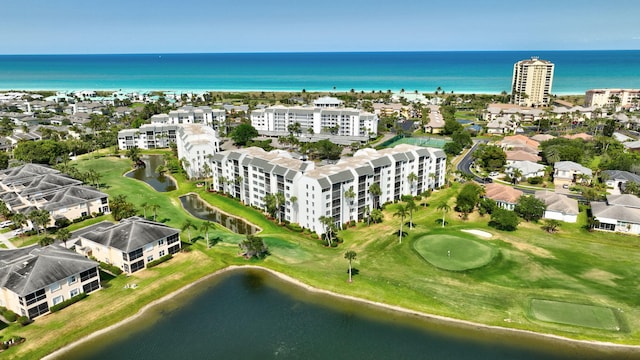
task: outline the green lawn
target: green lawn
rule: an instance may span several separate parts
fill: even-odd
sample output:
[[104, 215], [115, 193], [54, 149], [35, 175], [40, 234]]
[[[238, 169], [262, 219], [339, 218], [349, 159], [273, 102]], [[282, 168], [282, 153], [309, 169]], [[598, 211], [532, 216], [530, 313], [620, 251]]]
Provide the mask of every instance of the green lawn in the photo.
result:
[[497, 253], [497, 250], [485, 241], [471, 240], [457, 236], [441, 234], [435, 235], [428, 235], [418, 238], [414, 243], [415, 250], [427, 261], [431, 264], [441, 269], [453, 271], [463, 271], [478, 268], [486, 265], [490, 263]]
[[613, 309], [606, 307], [549, 300], [535, 299], [531, 299], [531, 313], [537, 319], [543, 321], [605, 330], [616, 331], [621, 329]]
[[[136, 180], [121, 176], [131, 167], [129, 160], [110, 157], [77, 161], [82, 170], [93, 168], [102, 175], [103, 190], [110, 195], [124, 194], [135, 204], [159, 204], [158, 220], [179, 228], [188, 217], [199, 226], [203, 221], [193, 218], [182, 209], [178, 197], [193, 191], [208, 202], [222, 210], [244, 218], [260, 227], [271, 254], [261, 261], [248, 261], [238, 255], [238, 242], [243, 238], [219, 227], [210, 236], [221, 236], [222, 242], [207, 250], [202, 231], [193, 228], [192, 235], [195, 242], [190, 251], [177, 254], [173, 259], [154, 268], [138, 272], [130, 277], [120, 276], [105, 282], [103, 290], [93, 293], [86, 299], [59, 312], [45, 316], [24, 328], [14, 324], [0, 332], [2, 336], [20, 335], [28, 339], [25, 343], [4, 353], [3, 358], [38, 358], [72, 341], [131, 316], [146, 304], [227, 266], [247, 264], [260, 265], [286, 274], [314, 287], [371, 300], [401, 306], [412, 310], [486, 324], [554, 334], [574, 338], [629, 344], [640, 344], [640, 299], [637, 295], [640, 279], [637, 275], [637, 260], [640, 256], [640, 237], [583, 230], [587, 218], [581, 213], [577, 224], [561, 224], [559, 233], [549, 234], [541, 229], [541, 224], [522, 223], [516, 232], [501, 232], [487, 226], [488, 218], [473, 214], [464, 221], [452, 211], [446, 214], [447, 226], [443, 229], [435, 222], [443, 216], [434, 206], [446, 200], [453, 208], [459, 185], [441, 190], [422, 200], [413, 215], [414, 229], [404, 228], [408, 235], [398, 244], [399, 218], [392, 216], [397, 205], [388, 205], [381, 224], [361, 224], [337, 234], [345, 241], [334, 249], [323, 246], [316, 236], [297, 233], [266, 219], [259, 211], [243, 206], [233, 199], [204, 191], [177, 175], [178, 189], [167, 193], [159, 193]], [[496, 255], [488, 265], [471, 271], [444, 271], [428, 264], [417, 251], [424, 236], [431, 237], [451, 236], [490, 246]], [[576, 327], [567, 323], [544, 322], [531, 317], [531, 299], [551, 299], [572, 304], [577, 299], [619, 311], [623, 331], [607, 331], [591, 327]], [[348, 250], [357, 251], [357, 258], [352, 265], [359, 270], [351, 284], [346, 283], [348, 262], [343, 255]], [[490, 232], [494, 236], [489, 240], [481, 240], [460, 231], [464, 229], [476, 229]], [[133, 292], [123, 287], [129, 283], [139, 284]], [[452, 256], [459, 256], [463, 253], [457, 247]], [[188, 236], [183, 232], [182, 240], [187, 243]]]

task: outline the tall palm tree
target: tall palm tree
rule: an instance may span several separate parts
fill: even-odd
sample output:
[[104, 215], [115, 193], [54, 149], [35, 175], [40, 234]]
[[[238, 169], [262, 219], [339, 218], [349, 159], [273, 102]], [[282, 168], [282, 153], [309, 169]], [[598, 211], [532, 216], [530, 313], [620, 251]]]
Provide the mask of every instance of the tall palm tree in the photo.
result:
[[379, 208], [379, 197], [382, 193], [380, 186], [378, 183], [373, 183], [369, 188], [369, 192], [373, 199], [374, 208]]
[[442, 223], [442, 227], [446, 226], [445, 225], [445, 216], [447, 212], [451, 210], [451, 207], [447, 204], [446, 200], [445, 202], [443, 202], [439, 205], [438, 205], [437, 209], [443, 211]]
[[153, 211], [153, 221], [156, 221], [157, 214], [157, 210], [161, 207], [160, 206], [159, 204], [152, 204], [149, 206], [152, 211]]
[[417, 182], [418, 178], [418, 177], [414, 172], [410, 172], [407, 177], [410, 187], [410, 192], [413, 196], [413, 191], [414, 183]]
[[141, 204], [141, 206], [143, 210], [143, 216], [146, 221], [147, 218], [146, 214], [146, 210], [149, 206], [149, 203], [145, 202]]
[[352, 281], [352, 260], [355, 260], [357, 255], [356, 251], [350, 250], [345, 253], [344, 258], [348, 260], [349, 262], [349, 283], [353, 282]]
[[205, 232], [205, 235], [207, 243], [207, 248], [210, 248], [210, 241], [209, 234], [209, 230], [214, 228], [214, 224], [212, 222], [208, 221], [205, 222], [200, 225], [200, 230]]
[[188, 235], [189, 242], [192, 243], [191, 232], [189, 231], [193, 228], [195, 228], [195, 226], [191, 220], [189, 219], [187, 219], [183, 222], [181, 230], [183, 231], [187, 231]]
[[28, 220], [26, 216], [24, 214], [20, 213], [14, 213], [11, 217], [11, 221], [20, 229], [22, 229], [23, 225], [24, 225], [28, 224]]
[[277, 209], [278, 223], [282, 223], [282, 213], [281, 209], [285, 203], [285, 197], [284, 193], [278, 191], [275, 195], [275, 204]]
[[399, 204], [394, 214], [392, 215], [395, 217], [400, 217], [401, 222], [400, 223], [399, 239], [399, 243], [403, 242], [402, 241], [403, 231], [404, 220], [407, 215], [408, 215], [408, 211], [406, 207], [406, 205], [400, 204]]
[[334, 225], [333, 220], [333, 218], [329, 216], [320, 216], [319, 219], [323, 226], [325, 235], [325, 239], [327, 239], [327, 243], [331, 248], [332, 244], [332, 234]]
[[520, 169], [516, 168], [514, 168], [512, 173], [513, 183], [516, 184], [518, 183], [523, 175], [522, 171]]
[[351, 220], [351, 216], [353, 201], [356, 195], [355, 191], [353, 190], [353, 186], [350, 187], [350, 188], [345, 191], [344, 195], [347, 200], [348, 204], [349, 211], [349, 215], [347, 221], [349, 221]]
[[407, 212], [408, 210], [410, 220], [409, 223], [410, 228], [411, 230], [413, 226], [412, 215], [413, 217], [413, 212], [419, 209], [419, 207], [418, 207], [413, 199], [409, 199], [407, 202], [406, 207]]

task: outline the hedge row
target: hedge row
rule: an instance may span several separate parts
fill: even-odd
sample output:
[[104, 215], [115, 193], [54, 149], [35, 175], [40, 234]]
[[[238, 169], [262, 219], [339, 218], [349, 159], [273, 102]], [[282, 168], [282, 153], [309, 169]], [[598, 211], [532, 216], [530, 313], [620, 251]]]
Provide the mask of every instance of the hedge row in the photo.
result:
[[4, 307], [0, 307], [0, 314], [9, 322], [15, 322], [17, 319], [18, 318], [16, 314], [12, 311]]
[[163, 256], [156, 260], [149, 262], [146, 266], [147, 268], [151, 268], [160, 264], [166, 261], [171, 259], [173, 256], [172, 254], [168, 254], [164, 256]]
[[81, 293], [71, 298], [49, 308], [51, 312], [56, 312], [73, 304], [87, 297], [89, 295], [85, 293]]
[[102, 262], [99, 262], [101, 268], [112, 274], [117, 276], [121, 274], [124, 271], [121, 269], [113, 265]]

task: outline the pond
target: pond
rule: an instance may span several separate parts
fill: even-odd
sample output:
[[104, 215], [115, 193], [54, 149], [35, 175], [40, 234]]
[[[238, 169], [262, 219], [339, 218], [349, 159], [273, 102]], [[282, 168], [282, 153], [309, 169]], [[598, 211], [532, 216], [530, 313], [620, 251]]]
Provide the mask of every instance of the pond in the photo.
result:
[[164, 164], [164, 160], [162, 155], [147, 155], [142, 158], [146, 166], [144, 167], [140, 167], [127, 173], [126, 176], [132, 178], [145, 182], [157, 191], [160, 192], [166, 192], [176, 190], [176, 183], [169, 177], [155, 172], [158, 166]]
[[204, 220], [215, 222], [238, 234], [246, 235], [247, 234], [254, 234], [260, 230], [259, 228], [240, 218], [222, 212], [212, 207], [195, 194], [188, 194], [180, 197], [180, 200], [185, 210], [195, 217]]
[[321, 359], [518, 359], [611, 359], [623, 357], [630, 354], [608, 352], [620, 350], [605, 350], [551, 340], [509, 334], [505, 332], [452, 325], [442, 321], [429, 321], [420, 317], [408, 315], [322, 294], [313, 293], [282, 280], [264, 271], [253, 269], [239, 269], [216, 276], [150, 309], [140, 317], [118, 328], [90, 340], [62, 354], [57, 358], [105, 360], [122, 359]]

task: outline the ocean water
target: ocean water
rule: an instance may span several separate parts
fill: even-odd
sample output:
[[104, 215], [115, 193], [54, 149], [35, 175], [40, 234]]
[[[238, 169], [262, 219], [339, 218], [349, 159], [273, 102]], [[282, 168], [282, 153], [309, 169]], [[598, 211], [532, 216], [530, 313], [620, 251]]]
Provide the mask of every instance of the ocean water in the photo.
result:
[[408, 92], [434, 92], [438, 87], [448, 93], [498, 93], [510, 90], [513, 65], [516, 61], [536, 56], [555, 63], [555, 73], [552, 93], [557, 94], [581, 94], [592, 88], [640, 88], [640, 50], [622, 51], [480, 51], [458, 52], [369, 52], [347, 53], [232, 53], [210, 54], [135, 54], [111, 55], [0, 55], [0, 90], [108, 90], [141, 91], [159, 90], [180, 92], [189, 91], [316, 91], [399, 91], [403, 89]]

